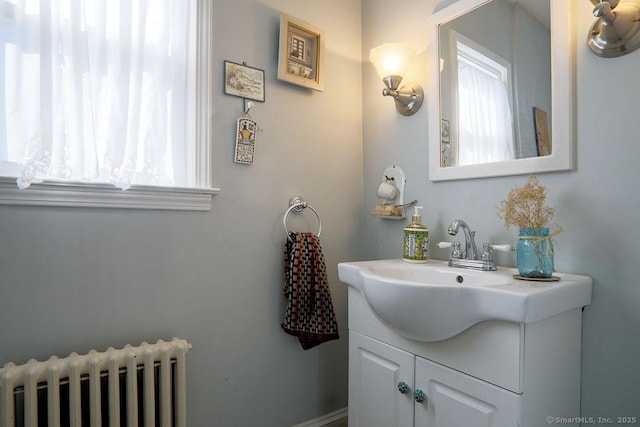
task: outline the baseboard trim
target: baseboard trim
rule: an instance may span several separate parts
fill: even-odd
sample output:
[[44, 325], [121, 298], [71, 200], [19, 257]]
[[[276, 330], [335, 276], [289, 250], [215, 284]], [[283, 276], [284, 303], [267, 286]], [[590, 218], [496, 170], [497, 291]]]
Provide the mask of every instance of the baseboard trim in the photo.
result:
[[342, 419], [348, 417], [348, 408], [344, 408], [314, 419], [298, 424], [292, 427], [322, 427], [327, 425], [331, 423]]

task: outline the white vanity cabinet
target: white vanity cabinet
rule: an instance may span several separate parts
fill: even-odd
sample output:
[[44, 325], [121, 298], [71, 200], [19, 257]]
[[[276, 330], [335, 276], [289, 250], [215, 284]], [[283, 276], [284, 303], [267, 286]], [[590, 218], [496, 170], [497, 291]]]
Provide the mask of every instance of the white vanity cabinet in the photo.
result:
[[399, 427], [430, 426], [517, 426], [519, 395], [448, 368], [394, 347], [351, 331], [350, 336], [350, 407], [349, 420], [350, 426], [376, 426]]
[[[380, 321], [372, 312], [360, 292], [350, 286], [349, 299], [350, 358], [349, 363], [349, 427], [541, 427], [547, 425], [549, 417], [561, 417], [565, 420], [579, 416], [581, 325], [582, 309], [576, 309], [533, 323], [522, 324], [503, 321], [483, 321], [452, 338], [435, 342], [420, 342], [403, 337]], [[424, 393], [424, 402], [417, 402], [413, 392]], [[403, 391], [397, 386], [403, 383], [407, 385]]]
[[435, 363], [423, 358], [416, 357], [416, 367], [415, 384], [416, 390], [422, 390], [429, 399], [421, 403], [416, 403], [415, 412], [415, 426], [422, 426], [517, 426], [520, 396], [514, 393]]
[[[414, 427], [414, 400], [413, 396], [415, 367], [415, 355], [389, 345], [354, 332], [350, 330], [349, 337], [350, 354], [349, 367], [349, 426], [358, 426]], [[398, 388], [399, 384], [407, 385], [403, 394]]]

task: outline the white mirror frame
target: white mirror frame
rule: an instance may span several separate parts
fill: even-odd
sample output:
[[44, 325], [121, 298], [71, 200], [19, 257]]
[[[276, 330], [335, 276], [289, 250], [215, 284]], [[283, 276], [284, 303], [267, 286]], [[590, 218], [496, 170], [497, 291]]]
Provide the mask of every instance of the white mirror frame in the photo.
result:
[[452, 180], [573, 170], [575, 166], [575, 70], [574, 28], [575, 24], [575, 0], [550, 1], [551, 13], [551, 45], [552, 133], [552, 155], [473, 165], [441, 167], [440, 118], [440, 63], [438, 50], [438, 33], [439, 25], [449, 21], [489, 1], [487, 0], [460, 0], [455, 3], [433, 14], [428, 20], [429, 40], [429, 72], [428, 94], [429, 180], [434, 181]]

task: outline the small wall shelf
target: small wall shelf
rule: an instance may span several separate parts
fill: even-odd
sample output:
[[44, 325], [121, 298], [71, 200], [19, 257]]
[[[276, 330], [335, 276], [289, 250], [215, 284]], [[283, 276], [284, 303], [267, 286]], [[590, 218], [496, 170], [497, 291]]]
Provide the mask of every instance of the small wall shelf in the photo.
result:
[[[404, 219], [406, 217], [405, 212], [404, 196], [406, 181], [406, 175], [403, 169], [396, 165], [391, 165], [384, 170], [381, 179], [381, 185], [384, 185], [385, 183], [392, 184], [397, 190], [393, 199], [381, 199], [383, 203], [374, 207], [371, 214], [380, 218], [396, 220]], [[378, 191], [378, 197], [380, 197], [380, 188]]]

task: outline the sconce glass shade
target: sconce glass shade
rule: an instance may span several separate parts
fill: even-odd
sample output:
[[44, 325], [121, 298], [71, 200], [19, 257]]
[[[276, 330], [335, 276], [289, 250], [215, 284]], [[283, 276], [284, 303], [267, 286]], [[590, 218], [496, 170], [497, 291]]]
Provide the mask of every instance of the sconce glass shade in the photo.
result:
[[390, 76], [398, 76], [403, 77], [406, 73], [411, 61], [415, 55], [416, 51], [409, 45], [404, 43], [386, 43], [371, 49], [369, 59], [373, 64], [379, 76], [383, 80]]
[[404, 43], [387, 43], [371, 49], [369, 58], [386, 87], [382, 93], [385, 96], [391, 96], [395, 101], [395, 105], [398, 112], [403, 115], [408, 116], [412, 115], [418, 111], [423, 101], [424, 95], [422, 87], [418, 84], [412, 83], [399, 87], [408, 68], [416, 52], [412, 47]]

